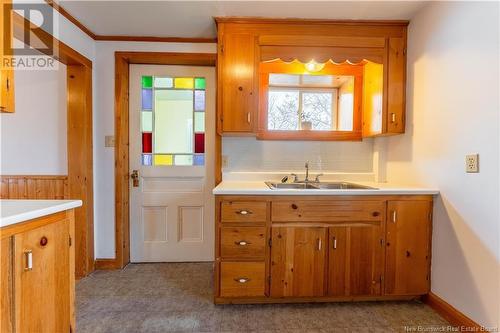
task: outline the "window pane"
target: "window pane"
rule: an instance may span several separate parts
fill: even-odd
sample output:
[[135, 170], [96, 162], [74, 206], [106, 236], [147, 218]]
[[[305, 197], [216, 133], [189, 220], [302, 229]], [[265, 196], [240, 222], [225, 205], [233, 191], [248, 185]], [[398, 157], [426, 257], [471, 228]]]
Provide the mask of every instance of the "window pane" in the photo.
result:
[[299, 96], [299, 91], [270, 90], [268, 97], [268, 130], [298, 130], [298, 118]]
[[333, 76], [329, 75], [303, 75], [303, 79], [302, 84], [305, 85], [309, 85], [328, 86], [332, 86], [333, 82]]
[[198, 155], [194, 155], [193, 165], [199, 166], [203, 166], [204, 164], [204, 155], [202, 154]]
[[194, 94], [195, 94], [195, 101], [194, 105], [195, 111], [204, 111], [205, 109], [205, 91], [201, 90], [196, 90]]
[[159, 90], [155, 92], [155, 108], [154, 137], [155, 153], [193, 153], [193, 91]]
[[195, 89], [205, 89], [206, 85], [205, 78], [196, 78], [195, 81]]
[[154, 155], [154, 165], [157, 166], [166, 165], [164, 166], [172, 165], [173, 160], [173, 156], [171, 155]]
[[204, 146], [205, 140], [204, 141], [205, 134], [203, 133], [196, 133], [195, 136], [195, 153], [204, 153], [204, 152], [205, 144]]
[[153, 113], [150, 111], [145, 111], [141, 112], [141, 124], [142, 132], [152, 132], [152, 117]]
[[300, 75], [284, 74], [275, 74], [271, 73], [270, 75], [269, 73], [269, 85], [280, 86], [299, 86], [300, 84]]
[[152, 86], [152, 77], [150, 76], [142, 76], [142, 88], [151, 88]]
[[154, 84], [155, 88], [172, 88], [173, 86], [173, 79], [169, 77], [155, 77], [154, 80]]
[[150, 89], [142, 89], [142, 109], [145, 110], [151, 110], [152, 108], [152, 90]]
[[193, 156], [191, 155], [175, 155], [174, 158], [174, 164], [177, 166], [189, 166], [193, 165]]
[[200, 132], [204, 132], [205, 130], [205, 113], [203, 112], [195, 112], [194, 114], [195, 118], [195, 122], [194, 131], [198, 133]]
[[150, 154], [143, 154], [142, 157], [142, 165], [147, 166], [151, 166], [152, 164], [152, 155]]
[[333, 130], [332, 113], [332, 93], [308, 93], [304, 92], [302, 95], [303, 105], [302, 117], [301, 118], [302, 124], [305, 122], [311, 122], [313, 130]]
[[152, 153], [152, 133], [142, 133], [142, 152], [145, 153]]
[[175, 78], [175, 88], [178, 89], [193, 89], [193, 78]]

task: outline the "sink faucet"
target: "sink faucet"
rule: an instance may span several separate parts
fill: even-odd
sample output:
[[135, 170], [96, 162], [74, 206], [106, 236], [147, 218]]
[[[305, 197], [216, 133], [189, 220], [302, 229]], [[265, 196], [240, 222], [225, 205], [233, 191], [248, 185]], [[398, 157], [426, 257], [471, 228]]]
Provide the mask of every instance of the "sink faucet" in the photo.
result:
[[309, 162], [308, 160], [305, 164], [306, 171], [305, 176], [304, 182], [305, 180], [305, 182], [309, 182]]

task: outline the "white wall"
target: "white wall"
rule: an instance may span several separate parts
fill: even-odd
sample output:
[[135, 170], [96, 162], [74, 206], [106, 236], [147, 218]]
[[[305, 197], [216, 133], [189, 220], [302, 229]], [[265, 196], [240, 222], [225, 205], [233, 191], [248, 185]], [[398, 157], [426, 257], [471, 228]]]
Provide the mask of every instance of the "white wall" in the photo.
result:
[[95, 182], [94, 187], [95, 217], [94, 221], [95, 239], [95, 258], [115, 258], [114, 181], [114, 148], [104, 148], [104, 140], [106, 135], [114, 135], [114, 51], [137, 51], [160, 52], [189, 52], [216, 53], [216, 44], [208, 43], [170, 43], [126, 42], [96, 42], [96, 61], [94, 65], [95, 74], [94, 79], [95, 94], [94, 98], [96, 105], [94, 112], [94, 151], [95, 159], [94, 176]]
[[1, 139], [0, 166], [0, 174], [7, 175], [67, 175], [67, 142], [66, 74], [66, 65], [61, 65], [57, 71], [48, 70], [22, 71], [16, 71], [14, 80], [15, 84], [15, 114], [0, 114]]
[[[499, 328], [500, 271], [499, 167], [499, 4], [495, 2], [484, 3], [462, 2], [441, 2], [429, 4], [412, 19], [409, 28], [408, 67], [407, 126], [406, 135], [387, 138], [387, 181], [410, 182], [440, 188], [441, 194], [435, 202], [433, 232], [432, 274], [432, 292], [480, 324]], [[465, 174], [465, 154], [480, 153], [480, 174]]]

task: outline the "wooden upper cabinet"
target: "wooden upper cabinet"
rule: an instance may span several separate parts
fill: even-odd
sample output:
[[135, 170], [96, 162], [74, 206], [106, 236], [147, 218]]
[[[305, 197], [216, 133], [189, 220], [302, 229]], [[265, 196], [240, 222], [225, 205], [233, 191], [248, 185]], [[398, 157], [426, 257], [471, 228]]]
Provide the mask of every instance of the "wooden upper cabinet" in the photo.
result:
[[358, 296], [381, 295], [383, 288], [383, 272], [384, 250], [383, 240], [384, 238], [384, 222], [370, 224], [358, 223], [347, 226], [329, 227], [329, 251], [328, 296]]
[[221, 66], [219, 88], [219, 92], [221, 96], [220, 107], [218, 114], [219, 133], [238, 133], [253, 132], [254, 128], [255, 117], [256, 95], [254, 91], [255, 38], [253, 34], [237, 33], [228, 33], [220, 36], [222, 42], [219, 48], [219, 59]]
[[387, 233], [386, 238], [386, 271], [385, 275], [386, 281], [385, 288], [385, 293], [389, 295], [419, 295], [428, 293], [430, 285], [430, 268], [431, 224], [431, 211], [432, 203], [429, 201], [389, 201], [387, 212], [388, 216], [386, 229]]
[[325, 292], [326, 253], [327, 228], [323, 227], [272, 227], [272, 234], [271, 265], [271, 297], [302, 297], [323, 296]]
[[0, 112], [13, 113], [15, 109], [14, 96], [14, 70], [8, 66], [4, 66], [4, 60], [8, 58], [10, 54], [10, 50], [6, 50], [4, 47], [5, 42], [12, 39], [11, 29], [3, 29], [4, 25], [5, 15], [4, 11], [9, 9], [10, 1], [2, 1], [0, 11], [0, 25], [2, 28], [2, 33], [0, 33], [0, 61], [1, 59], [0, 68]]
[[[218, 133], [222, 135], [254, 135], [263, 140], [273, 139], [286, 140], [359, 140], [366, 137], [400, 134], [405, 132], [406, 41], [408, 21], [353, 21], [277, 19], [216, 18], [219, 44], [218, 51]], [[354, 89], [354, 99], [352, 129], [346, 129], [344, 121], [339, 122], [338, 114], [339, 104], [331, 109], [332, 114], [331, 129], [310, 130], [310, 121], [299, 106], [299, 125], [288, 126], [283, 129], [268, 128], [267, 116], [269, 90], [273, 87], [263, 76], [262, 64], [277, 59], [287, 62], [297, 59], [301, 65], [314, 60], [319, 63], [326, 63], [329, 59], [339, 64], [347, 61], [358, 66], [364, 66], [362, 77], [353, 80], [355, 85], [357, 81], [360, 89]], [[302, 80], [298, 89], [310, 89]], [[320, 75], [317, 71], [306, 75]]]

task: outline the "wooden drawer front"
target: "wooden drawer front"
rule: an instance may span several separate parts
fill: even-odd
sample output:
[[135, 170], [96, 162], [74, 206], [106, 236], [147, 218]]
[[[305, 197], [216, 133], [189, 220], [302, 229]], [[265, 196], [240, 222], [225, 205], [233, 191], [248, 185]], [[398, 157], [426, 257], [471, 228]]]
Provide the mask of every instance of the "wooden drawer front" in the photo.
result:
[[294, 201], [272, 202], [272, 221], [279, 222], [326, 222], [371, 221], [382, 221], [384, 218], [384, 201], [335, 201], [319, 200], [317, 201]]
[[220, 297], [244, 297], [265, 296], [265, 262], [221, 262], [220, 277]]
[[223, 201], [221, 204], [221, 222], [265, 222], [267, 213], [267, 202], [235, 201]]
[[220, 240], [221, 252], [221, 257], [236, 257], [240, 258], [263, 257], [265, 256], [266, 239], [266, 231], [265, 227], [222, 227]]

